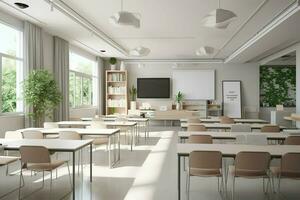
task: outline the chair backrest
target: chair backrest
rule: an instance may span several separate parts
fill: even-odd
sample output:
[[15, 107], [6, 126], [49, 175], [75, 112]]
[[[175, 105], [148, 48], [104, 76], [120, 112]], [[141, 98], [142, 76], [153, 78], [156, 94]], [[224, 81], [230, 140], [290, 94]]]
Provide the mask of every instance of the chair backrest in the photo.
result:
[[265, 176], [269, 167], [271, 157], [269, 153], [267, 152], [240, 152], [236, 155], [235, 162], [235, 176], [255, 177], [260, 176]]
[[188, 119], [187, 123], [201, 123], [201, 120], [198, 118], [192, 118]]
[[202, 169], [222, 169], [222, 156], [221, 152], [217, 151], [194, 151], [190, 153], [189, 158], [189, 168]]
[[242, 134], [244, 135], [236, 135], [236, 142], [234, 143], [239, 144], [247, 144], [247, 140], [246, 135]]
[[231, 127], [231, 132], [251, 132], [251, 126], [248, 124], [233, 124]]
[[59, 128], [59, 125], [55, 122], [44, 122], [44, 128], [50, 128], [48, 129], [53, 128]]
[[75, 131], [59, 131], [59, 139], [74, 140], [81, 140], [80, 134]]
[[300, 136], [288, 136], [285, 140], [284, 144], [287, 145], [300, 145]]
[[213, 142], [212, 136], [208, 135], [190, 135], [188, 141], [188, 143], [192, 143], [205, 144], [212, 144]]
[[280, 127], [277, 125], [266, 125], [261, 128], [261, 132], [280, 132]]
[[188, 131], [206, 131], [207, 130], [205, 126], [203, 125], [188, 125], [187, 130]]
[[41, 146], [21, 146], [19, 150], [20, 151], [21, 159], [22, 163], [49, 163], [51, 162], [49, 150], [45, 147]]
[[107, 126], [104, 121], [92, 121], [90, 126], [87, 128], [96, 128], [103, 129], [107, 128]]
[[5, 134], [5, 139], [23, 139], [23, 136], [21, 132], [17, 131], [6, 131]]
[[226, 116], [222, 116], [221, 118], [220, 116], [220, 123], [223, 124], [234, 124], [234, 120]]
[[256, 135], [252, 134], [254, 135], [250, 134], [245, 135], [246, 137], [246, 144], [251, 145], [267, 145], [268, 143], [268, 141], [266, 135], [262, 135], [254, 134]]
[[300, 153], [288, 153], [284, 155], [283, 156], [281, 160], [281, 176], [289, 177], [293, 177], [300, 178]]
[[22, 132], [24, 140], [25, 139], [43, 139], [44, 137], [42, 132], [38, 130], [26, 130]]

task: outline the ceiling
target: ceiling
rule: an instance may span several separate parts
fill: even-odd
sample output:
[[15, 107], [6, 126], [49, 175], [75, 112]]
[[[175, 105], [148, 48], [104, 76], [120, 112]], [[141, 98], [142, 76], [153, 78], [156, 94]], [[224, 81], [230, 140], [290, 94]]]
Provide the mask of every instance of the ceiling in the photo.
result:
[[[281, 12], [296, 1], [294, 0], [221, 0], [221, 7], [232, 11], [236, 13], [238, 17], [227, 29], [217, 29], [207, 28], [200, 25], [201, 19], [208, 13], [217, 8], [218, 4], [217, 0], [163, 0], [159, 1], [139, 0], [124, 0], [124, 10], [140, 13], [141, 17], [141, 28], [137, 29], [130, 27], [116, 27], [110, 24], [108, 19], [113, 14], [121, 9], [121, 0], [91, 0], [87, 1], [71, 0], [53, 0], [55, 3], [54, 12], [50, 8], [49, 0], [19, 0], [17, 1], [27, 3], [30, 7], [21, 11], [12, 5], [16, 0], [0, 0], [0, 8], [21, 18], [29, 20], [41, 26], [47, 31], [52, 34], [60, 36], [68, 40], [72, 43], [100, 56], [107, 57], [115, 56], [124, 59], [136, 59], [127, 55], [129, 50], [141, 45], [150, 49], [151, 51], [149, 55], [138, 59], [174, 59], [178, 60], [183, 59], [226, 59], [276, 17]], [[270, 49], [280, 48], [288, 42], [296, 42], [300, 37], [295, 34], [289, 38], [288, 35], [276, 42], [276, 46], [271, 43], [267, 46], [260, 45], [259, 52], [252, 47], [244, 51], [240, 59], [234, 59], [233, 62], [246, 62], [261, 55], [270, 53]], [[206, 57], [202, 57], [196, 56], [195, 51], [202, 46], [211, 46], [218, 50], [213, 55]], [[89, 30], [81, 24], [77, 22], [70, 16], [70, 11], [72, 16], [85, 21], [93, 28], [93, 31]], [[294, 23], [300, 22], [300, 14], [298, 14], [293, 21], [288, 24], [298, 28]], [[105, 53], [100, 53], [101, 48], [107, 51]], [[69, 15], [65, 13], [64, 9], [68, 11]], [[284, 31], [290, 30], [286, 26]]]

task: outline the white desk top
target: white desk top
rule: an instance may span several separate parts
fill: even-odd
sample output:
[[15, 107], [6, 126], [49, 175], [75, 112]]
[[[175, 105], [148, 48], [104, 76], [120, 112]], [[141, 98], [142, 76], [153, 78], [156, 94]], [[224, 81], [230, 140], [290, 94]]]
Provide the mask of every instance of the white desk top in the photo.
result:
[[[235, 123], [269, 123], [268, 121], [260, 119], [234, 119]], [[220, 121], [220, 119], [218, 118], [211, 118], [209, 119], [199, 119], [204, 123], [219, 123]], [[187, 119], [182, 119], [179, 121], [183, 122], [187, 122], [189, 120]]]
[[272, 157], [280, 157], [285, 154], [290, 152], [299, 153], [300, 153], [300, 149], [298, 145], [251, 145], [229, 144], [189, 144], [183, 143], [185, 144], [177, 144], [177, 154], [179, 155], [183, 155], [188, 156], [190, 152], [195, 151], [220, 151], [223, 155], [224, 156], [233, 157], [238, 153], [242, 151], [259, 152], [268, 152], [270, 153]]
[[257, 132], [259, 133], [251, 132], [217, 132], [205, 131], [201, 132], [187, 131], [179, 131], [178, 133], [178, 137], [183, 138], [187, 138], [191, 135], [210, 135], [215, 139], [235, 139], [237, 135], [264, 135], [268, 138], [266, 139], [284, 139], [288, 137], [290, 135], [286, 133], [277, 133]]
[[51, 129], [43, 128], [28, 128], [24, 129], [21, 129], [16, 131], [22, 132], [26, 130], [38, 130], [42, 132], [44, 134], [56, 134], [60, 132], [61, 131], [76, 131], [78, 134], [83, 135], [112, 135], [118, 132], [120, 130], [118, 129], [98, 129], [90, 128], [92, 129], [76, 128], [55, 128]]
[[5, 150], [17, 150], [22, 146], [26, 146], [24, 145], [31, 146], [43, 146], [50, 150], [55, 151], [76, 151], [92, 143], [93, 140], [71, 140], [51, 139], [4, 139], [0, 139], [0, 143], [5, 146]]
[[[64, 125], [69, 126], [73, 125], [82, 126], [90, 126], [92, 123], [92, 121], [61, 121], [56, 123], [59, 125]], [[116, 121], [112, 122], [105, 122], [106, 125], [111, 126], [133, 126], [137, 124], [136, 122], [120, 121]]]
[[[149, 118], [129, 118], [131, 117], [125, 119], [128, 121], [141, 122], [145, 122], [149, 121]], [[118, 119], [115, 117], [104, 117], [100, 119], [103, 119], [103, 121], [115, 121]], [[94, 118], [90, 118], [86, 117], [87, 118], [79, 118], [83, 121], [92, 121], [93, 119]]]
[[[212, 123], [181, 123], [181, 127], [183, 128], [187, 128], [188, 125], [203, 125], [207, 128], [214, 129], [231, 129], [231, 126], [234, 124], [228, 124]], [[254, 129], [260, 129], [264, 126], [268, 124], [250, 124], [251, 128]], [[279, 127], [282, 129], [286, 128], [287, 127], [281, 126]]]

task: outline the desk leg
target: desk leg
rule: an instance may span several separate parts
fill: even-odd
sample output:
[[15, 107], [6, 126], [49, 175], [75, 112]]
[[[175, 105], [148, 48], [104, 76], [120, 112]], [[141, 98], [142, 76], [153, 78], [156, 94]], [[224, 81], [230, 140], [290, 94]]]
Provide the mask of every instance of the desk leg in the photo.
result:
[[76, 188], [75, 182], [76, 184], [75, 177], [75, 151], [72, 152], [72, 158], [73, 156], [72, 160], [73, 164], [72, 165], [72, 171], [73, 181], [72, 179], [73, 183], [72, 185], [73, 187], [73, 200], [75, 200], [75, 186]]
[[135, 135], [134, 131], [134, 127], [132, 127], [131, 130], [131, 152], [133, 148], [134, 138], [134, 133]]
[[113, 167], [111, 165], [111, 137], [113, 136], [109, 136], [108, 139], [108, 160], [109, 168]]
[[93, 160], [92, 162], [93, 158], [92, 159], [93, 155], [92, 147], [93, 149], [92, 145], [93, 145], [91, 142], [90, 147], [90, 182], [92, 182], [92, 164]]
[[181, 166], [180, 168], [181, 164], [181, 158], [178, 154], [178, 200], [182, 199], [181, 198]]
[[118, 161], [120, 161], [120, 130], [118, 133]]

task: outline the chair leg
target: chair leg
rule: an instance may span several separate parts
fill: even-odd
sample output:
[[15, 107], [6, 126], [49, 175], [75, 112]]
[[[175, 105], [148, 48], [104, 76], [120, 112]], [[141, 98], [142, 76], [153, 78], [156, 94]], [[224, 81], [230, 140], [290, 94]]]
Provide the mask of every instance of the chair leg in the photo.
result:
[[[23, 176], [22, 169], [22, 163], [21, 165], [20, 175], [19, 182], [19, 189], [18, 194], [19, 192], [18, 197], [19, 200], [21, 199], [21, 182], [23, 177], [21, 176]], [[24, 180], [23, 179], [23, 181], [24, 181]], [[24, 183], [25, 185], [25, 182]]]
[[71, 175], [70, 170], [69, 163], [67, 162], [66, 161], [68, 170], [70, 184], [71, 186], [71, 188], [73, 188]]
[[281, 184], [281, 176], [279, 174], [278, 179], [278, 189], [277, 190], [278, 194], [280, 194]]
[[190, 176], [188, 173], [187, 187], [187, 200], [189, 200], [190, 194]]
[[52, 198], [51, 199], [52, 193], [52, 179], [53, 181], [52, 176], [52, 169], [50, 172], [50, 190], [49, 199], [51, 200]]

